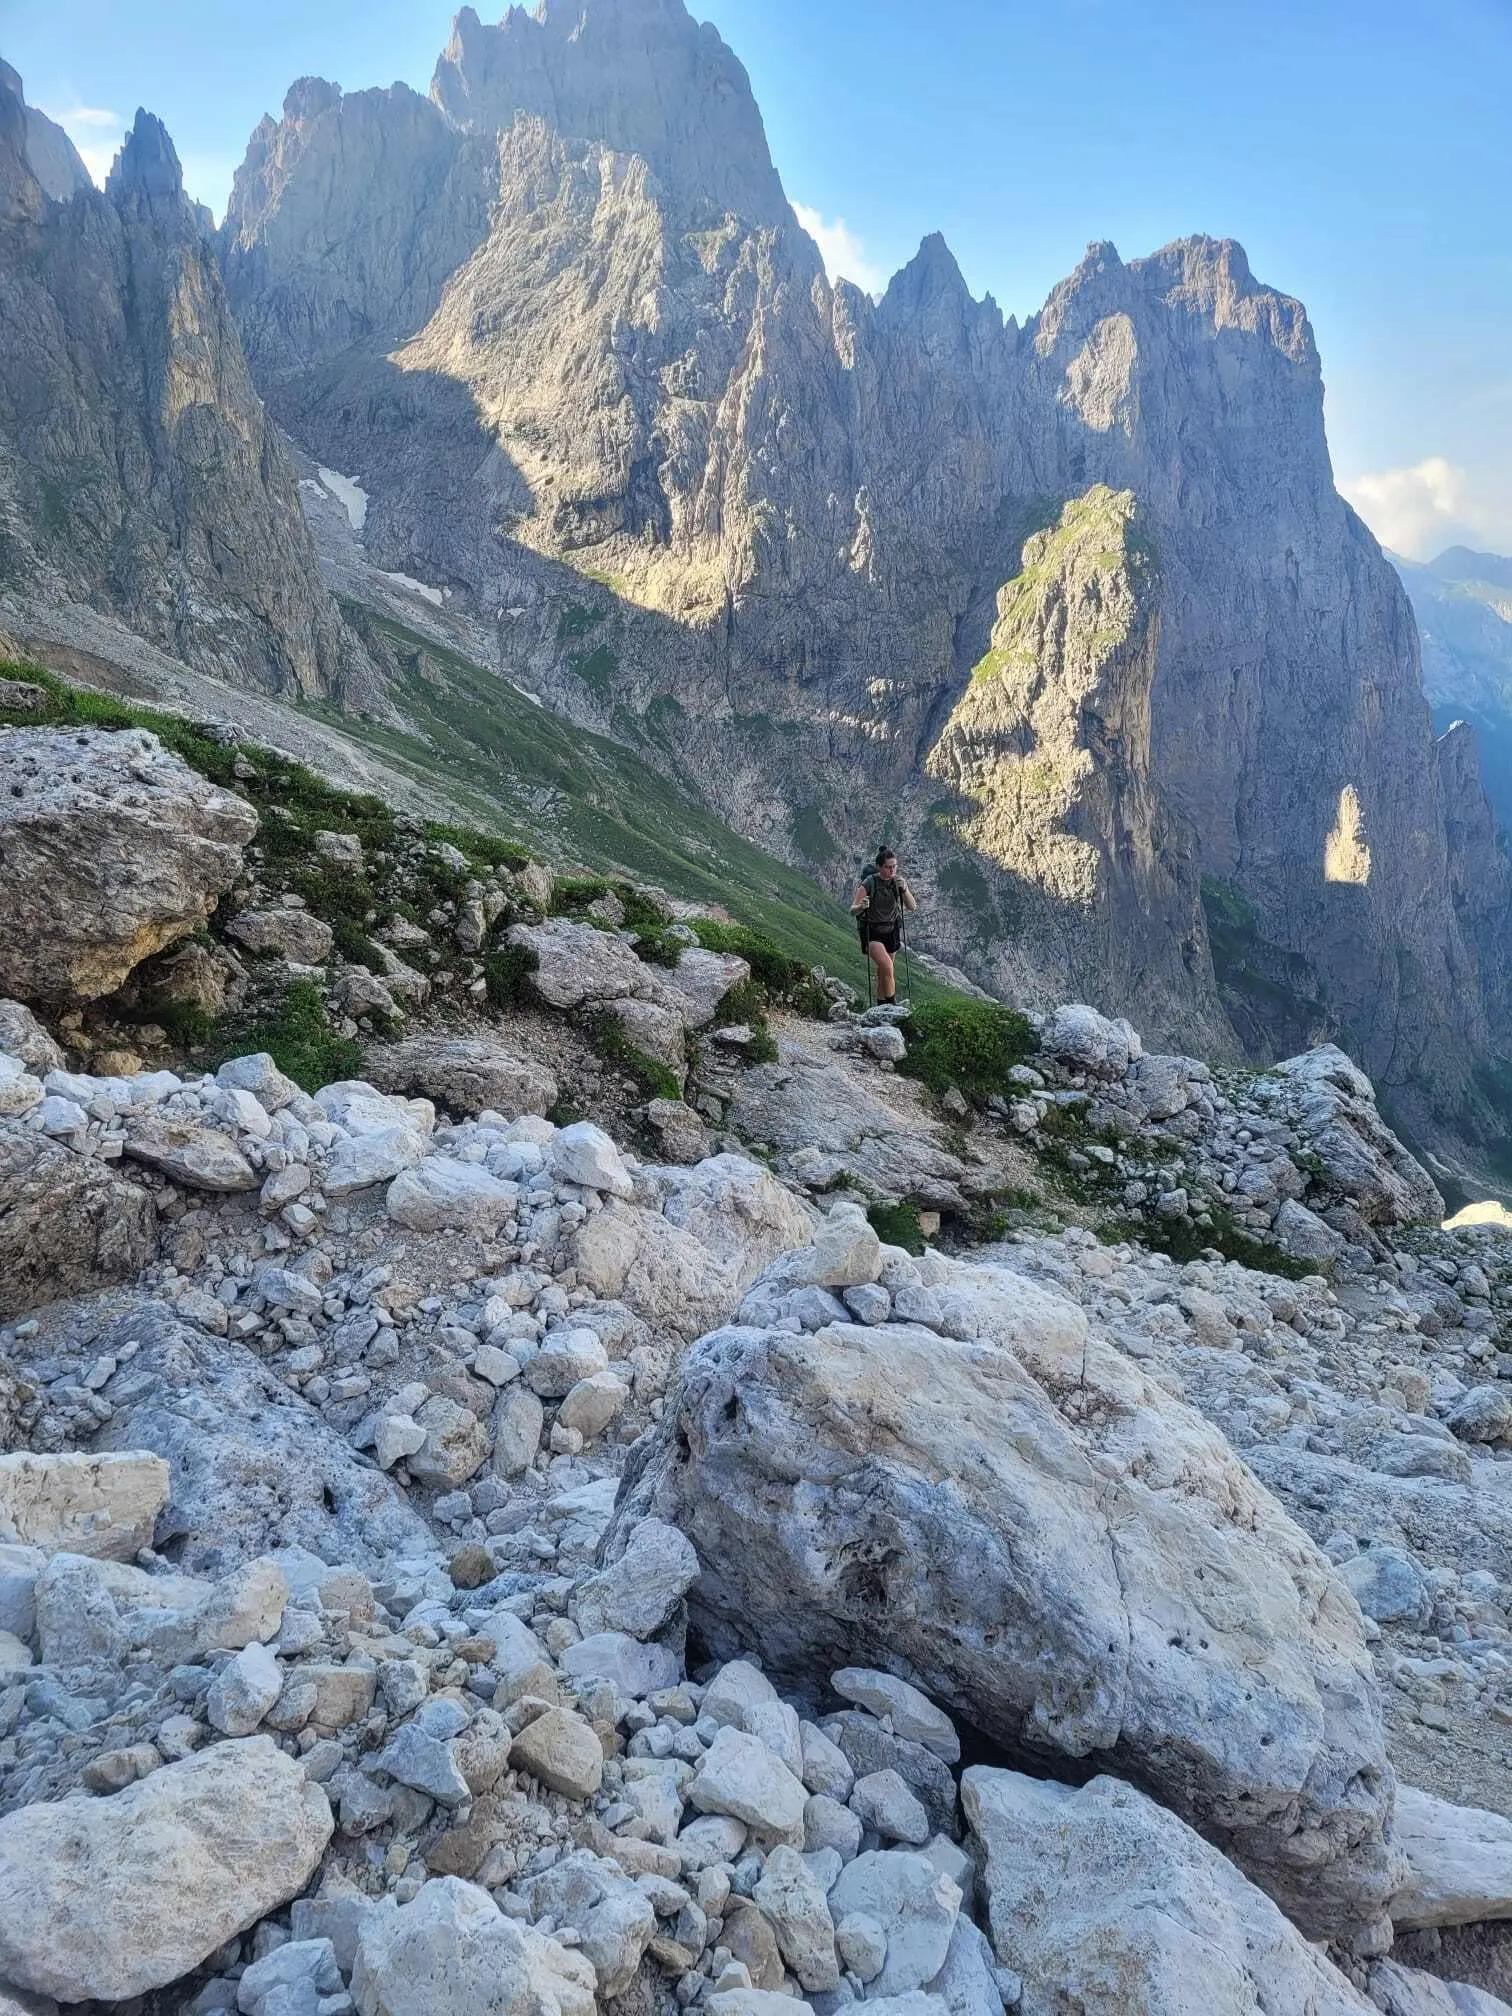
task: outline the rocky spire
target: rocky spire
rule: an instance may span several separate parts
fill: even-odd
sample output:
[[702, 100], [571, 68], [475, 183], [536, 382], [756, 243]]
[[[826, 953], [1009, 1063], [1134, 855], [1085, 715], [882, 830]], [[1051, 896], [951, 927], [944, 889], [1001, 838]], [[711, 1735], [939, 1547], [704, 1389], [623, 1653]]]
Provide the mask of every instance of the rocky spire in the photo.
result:
[[173, 143], [161, 119], [139, 107], [131, 129], [111, 169], [105, 191], [123, 213], [142, 210], [159, 223], [170, 223], [187, 213], [181, 165]]

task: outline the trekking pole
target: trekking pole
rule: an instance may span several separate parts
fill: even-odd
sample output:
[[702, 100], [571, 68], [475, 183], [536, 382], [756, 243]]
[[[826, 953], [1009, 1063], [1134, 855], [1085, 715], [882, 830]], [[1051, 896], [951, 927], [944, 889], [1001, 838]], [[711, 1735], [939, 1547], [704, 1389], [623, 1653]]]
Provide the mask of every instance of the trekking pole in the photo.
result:
[[903, 954], [905, 985], [905, 994], [911, 1007], [912, 986], [911, 979], [911, 963], [906, 933], [906, 925], [900, 922], [900, 944]]

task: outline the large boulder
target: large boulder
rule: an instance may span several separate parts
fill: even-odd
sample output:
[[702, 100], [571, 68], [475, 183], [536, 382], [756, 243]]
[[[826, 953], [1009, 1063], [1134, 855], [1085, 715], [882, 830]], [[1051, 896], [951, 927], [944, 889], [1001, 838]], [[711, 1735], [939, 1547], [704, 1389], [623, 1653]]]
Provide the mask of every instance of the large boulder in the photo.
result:
[[11, 1319], [52, 1300], [91, 1292], [133, 1278], [154, 1256], [157, 1220], [156, 1202], [144, 1188], [121, 1177], [111, 1165], [79, 1154], [31, 1130], [0, 1125], [0, 1321]]
[[221, 1744], [158, 1770], [110, 1798], [29, 1804], [0, 1820], [0, 1981], [64, 2001], [119, 2001], [171, 1983], [203, 1962], [216, 1948], [299, 1893], [318, 1864], [334, 1829], [326, 1793], [265, 1736]]
[[951, 1267], [935, 1290], [953, 1337], [912, 1325], [724, 1329], [693, 1346], [660, 1429], [637, 1448], [604, 1551], [612, 1559], [619, 1529], [651, 1513], [687, 1533], [704, 1571], [688, 1595], [695, 1627], [721, 1658], [755, 1646], [767, 1666], [796, 1676], [855, 1664], [889, 1669], [1013, 1753], [1061, 1761], [1095, 1755], [1146, 1784], [1232, 1856], [1310, 1931], [1333, 1935], [1379, 1921], [1402, 1870], [1383, 1840], [1393, 1793], [1376, 1686], [1359, 1612], [1324, 1557], [1236, 1458], [1220, 1433], [1091, 1329], [1077, 1306], [1000, 1267]]
[[257, 831], [257, 817], [246, 801], [207, 782], [146, 732], [23, 728], [0, 735], [0, 990], [26, 1001], [82, 1002], [114, 992], [140, 962], [193, 931], [237, 877], [245, 848]]
[[152, 1542], [156, 1520], [168, 1500], [170, 1480], [167, 1462], [153, 1453], [134, 1451], [106, 1454], [21, 1452], [0, 1456], [0, 1541], [81, 1555], [128, 1561]]
[[674, 967], [662, 970], [659, 976], [665, 1000], [676, 1002], [683, 1021], [693, 1029], [705, 1028], [713, 1021], [721, 1001], [732, 988], [750, 980], [751, 969], [747, 961], [737, 955], [716, 952], [699, 947], [688, 947], [681, 952]]
[[650, 969], [638, 959], [629, 943], [617, 935], [563, 918], [552, 918], [539, 925], [516, 924], [508, 932], [509, 945], [534, 955], [536, 964], [531, 976], [531, 988], [548, 1006], [563, 1010], [633, 998], [649, 998], [655, 990]]
[[979, 1765], [963, 1774], [962, 1795], [967, 1820], [983, 1855], [982, 1888], [998, 1962], [1023, 1977], [1023, 2016], [1075, 2009], [1079, 2016], [1131, 2016], [1131, 2012], [1184, 2012], [1204, 2016], [1369, 2016], [1372, 2004], [1288, 1922], [1276, 1905], [1183, 1822], [1130, 1785], [1102, 1776], [1077, 1789]]
[[65, 1064], [64, 1052], [30, 1011], [22, 1003], [0, 999], [0, 1053], [16, 1058], [32, 1073], [40, 1078]]
[[559, 1088], [553, 1073], [492, 1037], [456, 1037], [429, 1032], [398, 1043], [370, 1046], [364, 1056], [372, 1083], [384, 1092], [427, 1097], [449, 1113], [471, 1115], [491, 1109], [511, 1121], [525, 1114], [545, 1115], [556, 1102]]
[[1430, 1175], [1379, 1117], [1372, 1083], [1337, 1046], [1323, 1045], [1275, 1066], [1270, 1078], [1285, 1089], [1289, 1117], [1299, 1136], [1298, 1153], [1313, 1160], [1321, 1186], [1354, 1207], [1367, 1224], [1439, 1223], [1445, 1215], [1445, 1203]]
[[778, 1171], [806, 1180], [820, 1171], [830, 1182], [844, 1175], [867, 1196], [884, 1199], [910, 1198], [933, 1209], [961, 1212], [969, 1196], [1002, 1185], [1002, 1173], [965, 1162], [947, 1143], [943, 1129], [918, 1106], [899, 1108], [842, 1065], [796, 1055], [742, 1073], [727, 1118], [732, 1129], [743, 1139], [768, 1146], [778, 1153]]
[[503, 1914], [485, 1890], [451, 1875], [428, 1880], [413, 1900], [402, 1907], [387, 1899], [364, 1915], [359, 1930], [351, 1993], [361, 2016], [466, 2016], [597, 2016], [595, 1969], [585, 1957]]
[[573, 1256], [579, 1284], [603, 1299], [623, 1301], [656, 1330], [684, 1342], [729, 1319], [746, 1289], [777, 1255], [812, 1238], [814, 1214], [764, 1170], [740, 1156], [713, 1157], [691, 1169], [671, 1168], [642, 1172], [646, 1187], [661, 1209], [614, 1200], [586, 1220], [574, 1240]]

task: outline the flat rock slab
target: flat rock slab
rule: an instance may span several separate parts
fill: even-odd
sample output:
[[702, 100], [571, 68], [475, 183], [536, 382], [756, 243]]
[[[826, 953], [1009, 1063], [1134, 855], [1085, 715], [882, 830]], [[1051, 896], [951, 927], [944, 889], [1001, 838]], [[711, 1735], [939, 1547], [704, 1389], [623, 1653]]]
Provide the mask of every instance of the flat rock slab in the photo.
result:
[[169, 1499], [170, 1467], [160, 1456], [143, 1451], [93, 1455], [80, 1453], [34, 1454], [24, 1452], [0, 1456], [0, 1540], [57, 1552], [128, 1561], [152, 1542], [156, 1520]]
[[1512, 1918], [1512, 1819], [1479, 1809], [1459, 1806], [1406, 1785], [1398, 1785], [1393, 1835], [1408, 1859], [1409, 1879], [1391, 1900], [1391, 1916], [1399, 1932]]
[[221, 1744], [158, 1771], [110, 1798], [30, 1805], [0, 1819], [0, 1980], [64, 2001], [118, 2001], [166, 1985], [196, 1967], [220, 1945], [298, 1894], [315, 1870], [334, 1829], [326, 1793], [265, 1736]]

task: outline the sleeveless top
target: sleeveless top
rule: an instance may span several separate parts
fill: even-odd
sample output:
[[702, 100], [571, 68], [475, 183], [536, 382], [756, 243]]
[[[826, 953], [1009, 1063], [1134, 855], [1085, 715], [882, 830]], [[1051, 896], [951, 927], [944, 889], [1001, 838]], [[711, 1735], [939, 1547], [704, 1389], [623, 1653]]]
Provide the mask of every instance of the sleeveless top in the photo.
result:
[[898, 923], [902, 909], [901, 878], [885, 878], [870, 869], [859, 878], [868, 895], [869, 903], [866, 918], [868, 923], [882, 929], [889, 929]]

